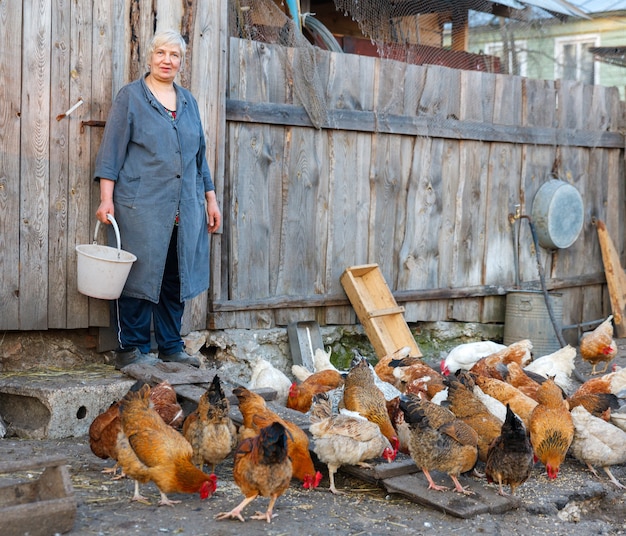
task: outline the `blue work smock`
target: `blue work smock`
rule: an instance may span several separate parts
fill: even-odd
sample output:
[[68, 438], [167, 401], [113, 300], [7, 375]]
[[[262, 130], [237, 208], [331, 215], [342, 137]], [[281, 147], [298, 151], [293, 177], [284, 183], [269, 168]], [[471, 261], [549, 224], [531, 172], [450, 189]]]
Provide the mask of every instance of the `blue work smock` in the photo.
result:
[[[209, 287], [209, 245], [205, 192], [215, 190], [205, 157], [206, 145], [197, 102], [189, 91], [175, 84], [177, 99], [176, 117], [174, 121], [152, 94], [142, 78], [123, 87], [116, 96], [108, 117], [95, 165], [94, 179], [105, 178], [115, 181], [113, 197], [116, 220], [120, 229], [122, 249], [133, 253], [138, 259], [133, 265], [122, 294], [158, 303], [168, 247], [177, 212], [179, 210], [178, 249], [181, 301], [189, 300]], [[109, 244], [114, 243], [114, 235], [109, 227]]]

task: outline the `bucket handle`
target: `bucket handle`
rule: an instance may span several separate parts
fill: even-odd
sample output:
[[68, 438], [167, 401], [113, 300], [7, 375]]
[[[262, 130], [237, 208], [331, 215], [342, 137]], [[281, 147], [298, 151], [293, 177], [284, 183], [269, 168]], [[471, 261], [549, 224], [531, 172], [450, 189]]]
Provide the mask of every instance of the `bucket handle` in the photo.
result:
[[[117, 244], [118, 255], [118, 259], [120, 258], [121, 248], [121, 240], [120, 235], [119, 228], [115, 219], [111, 214], [107, 214], [107, 218], [112, 224], [115, 232]], [[97, 220], [95, 229], [94, 233], [94, 237], [93, 244], [97, 244], [97, 238], [99, 230], [100, 224], [101, 224], [100, 220]]]

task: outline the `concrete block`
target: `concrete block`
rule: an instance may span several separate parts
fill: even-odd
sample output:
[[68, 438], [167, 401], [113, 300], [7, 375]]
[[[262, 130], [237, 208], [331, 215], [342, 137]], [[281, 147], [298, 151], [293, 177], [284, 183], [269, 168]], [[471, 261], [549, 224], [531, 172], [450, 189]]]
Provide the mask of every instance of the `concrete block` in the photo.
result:
[[101, 373], [52, 373], [48, 375], [40, 372], [36, 375], [27, 373], [0, 378], [0, 414], [6, 423], [9, 435], [14, 435], [26, 439], [35, 439], [79, 437], [87, 434], [90, 425], [94, 418], [109, 407], [111, 403], [123, 397], [135, 381], [115, 372], [108, 375]]

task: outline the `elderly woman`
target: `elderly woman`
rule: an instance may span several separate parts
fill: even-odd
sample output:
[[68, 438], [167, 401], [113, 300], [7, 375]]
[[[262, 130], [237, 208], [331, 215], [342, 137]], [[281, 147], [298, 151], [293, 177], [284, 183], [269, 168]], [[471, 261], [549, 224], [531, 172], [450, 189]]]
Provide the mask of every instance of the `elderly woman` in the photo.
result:
[[107, 214], [114, 216], [119, 226], [123, 248], [137, 256], [116, 307], [118, 342], [115, 365], [117, 370], [134, 363], [152, 364], [158, 361], [151, 355], [151, 324], [153, 324], [159, 359], [199, 366], [199, 360], [185, 352], [181, 332], [184, 303], [209, 287], [209, 234], [220, 228], [221, 216], [205, 155], [206, 145], [197, 102], [189, 91], [173, 82], [184, 60], [186, 45], [179, 33], [166, 30], [155, 35], [148, 49], [148, 73], [140, 79], [124, 86], [117, 95], [110, 111], [95, 166], [94, 179], [100, 183], [100, 204], [95, 215], [101, 223], [110, 224]]

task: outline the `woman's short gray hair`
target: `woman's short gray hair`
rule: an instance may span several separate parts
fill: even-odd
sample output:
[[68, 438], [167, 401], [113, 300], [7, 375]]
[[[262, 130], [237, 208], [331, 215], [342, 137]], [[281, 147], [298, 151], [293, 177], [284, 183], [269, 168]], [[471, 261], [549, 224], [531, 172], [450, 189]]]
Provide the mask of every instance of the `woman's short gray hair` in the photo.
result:
[[174, 30], [164, 30], [156, 32], [149, 44], [147, 52], [149, 58], [157, 48], [167, 45], [179, 47], [181, 54], [181, 66], [184, 62], [186, 50], [186, 44], [180, 33]]

